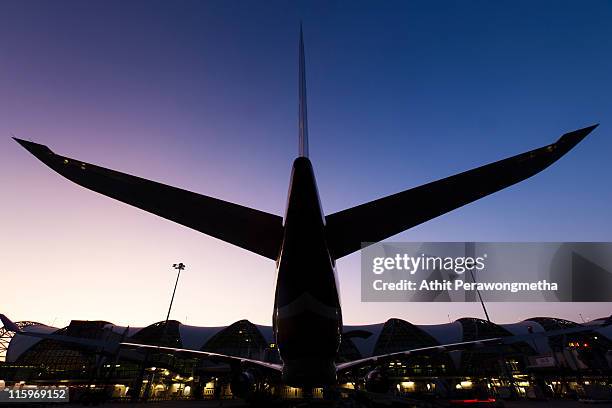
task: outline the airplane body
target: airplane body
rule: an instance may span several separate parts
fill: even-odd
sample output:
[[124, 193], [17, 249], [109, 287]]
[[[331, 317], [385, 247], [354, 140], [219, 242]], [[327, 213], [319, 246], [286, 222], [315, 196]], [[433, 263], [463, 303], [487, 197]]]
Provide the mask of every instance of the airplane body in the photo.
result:
[[282, 378], [287, 384], [334, 384], [336, 380], [335, 360], [341, 339], [342, 327], [342, 315], [336, 277], [335, 264], [326, 242], [325, 231], [325, 217], [322, 209], [313, 168], [308, 156], [308, 136], [304, 47], [302, 31], [300, 27], [299, 56], [299, 156], [293, 163], [286, 211], [284, 219], [284, 233], [277, 261], [277, 277], [274, 307], [273, 328], [283, 363]]
[[[84, 187], [210, 235], [275, 261], [277, 276], [273, 316], [273, 330], [282, 361], [280, 365], [232, 356], [228, 356], [196, 350], [189, 350], [126, 342], [120, 343], [123, 347], [156, 349], [162, 352], [188, 353], [203, 358], [260, 367], [282, 373], [282, 383], [298, 386], [336, 385], [338, 373], [368, 364], [376, 360], [432, 350], [459, 350], [488, 343], [510, 341], [499, 338], [429, 347], [338, 364], [336, 360], [342, 334], [342, 315], [335, 269], [336, 260], [360, 249], [363, 243], [377, 242], [535, 175], [563, 156], [592, 131], [597, 125], [567, 133], [555, 143], [512, 157], [329, 215], [324, 215], [320, 202], [313, 167], [308, 155], [308, 137], [303, 37], [300, 28], [299, 62], [299, 155], [293, 163], [286, 212], [282, 217], [126, 174], [55, 154], [46, 146], [20, 139], [15, 140], [51, 168], [63, 176]], [[11, 322], [1, 315], [5, 326]]]
[[320, 204], [312, 165], [306, 156], [294, 160], [285, 223], [285, 231], [279, 256], [273, 321], [276, 339], [283, 362], [283, 379], [289, 383], [308, 384], [315, 380], [329, 384], [335, 383], [336, 377], [335, 361], [342, 331], [342, 317], [335, 271], [335, 261], [331, 256], [325, 240], [325, 224], [324, 217]]

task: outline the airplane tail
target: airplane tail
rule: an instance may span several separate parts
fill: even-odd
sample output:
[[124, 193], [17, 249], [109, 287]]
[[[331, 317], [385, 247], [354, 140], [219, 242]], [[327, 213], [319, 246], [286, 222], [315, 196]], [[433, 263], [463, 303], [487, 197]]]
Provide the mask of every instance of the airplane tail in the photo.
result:
[[305, 64], [304, 47], [302, 25], [300, 24], [299, 55], [299, 157], [309, 157], [308, 146], [308, 135], [307, 112], [306, 84], [305, 73]]
[[19, 333], [22, 330], [19, 327], [6, 316], [4, 314], [0, 314], [0, 320], [1, 320], [3, 324], [5, 329], [11, 332]]

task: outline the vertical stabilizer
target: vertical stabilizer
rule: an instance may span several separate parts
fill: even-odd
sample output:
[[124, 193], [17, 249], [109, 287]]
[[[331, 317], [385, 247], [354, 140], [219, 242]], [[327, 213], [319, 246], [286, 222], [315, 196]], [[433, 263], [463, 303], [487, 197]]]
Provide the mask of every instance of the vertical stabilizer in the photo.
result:
[[302, 26], [300, 22], [299, 56], [299, 157], [308, 157], [308, 135], [307, 112], [306, 83], [305, 76], [305, 66], [304, 47]]

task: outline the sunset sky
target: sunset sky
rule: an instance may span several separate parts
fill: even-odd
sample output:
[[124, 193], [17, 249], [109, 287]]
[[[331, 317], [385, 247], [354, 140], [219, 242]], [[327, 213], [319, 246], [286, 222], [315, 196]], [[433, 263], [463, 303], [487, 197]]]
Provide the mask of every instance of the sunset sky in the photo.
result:
[[[32, 320], [63, 327], [72, 319], [101, 319], [124, 325], [140, 326], [164, 319], [175, 278], [173, 262], [186, 263], [171, 316], [185, 324], [219, 326], [244, 318], [260, 324], [271, 323], [275, 274], [274, 262], [82, 188], [60, 177], [12, 141], [11, 134], [47, 145], [57, 153], [280, 215], [284, 210], [291, 164], [297, 153], [297, 52], [299, 21], [303, 19], [306, 51], [310, 150], [324, 210], [330, 213], [556, 141], [562, 133], [597, 123], [601, 126], [564, 158], [538, 176], [393, 237], [392, 241], [612, 241], [612, 134], [612, 3], [607, 1], [429, 2], [268, 1], [94, 2], [3, 1], [0, 8], [0, 311], [15, 320]], [[361, 303], [359, 253], [340, 259], [338, 269], [345, 324], [375, 323], [395, 316], [420, 324], [447, 322], [465, 316], [484, 317], [479, 304]], [[612, 314], [611, 304], [490, 303], [491, 319], [504, 324], [540, 314], [578, 321]]]

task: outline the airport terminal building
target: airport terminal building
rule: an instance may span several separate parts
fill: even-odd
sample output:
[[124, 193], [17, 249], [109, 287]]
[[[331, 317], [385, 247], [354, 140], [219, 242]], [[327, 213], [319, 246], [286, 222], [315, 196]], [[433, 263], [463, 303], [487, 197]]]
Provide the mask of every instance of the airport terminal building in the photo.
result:
[[[433, 393], [441, 388], [468, 389], [477, 384], [484, 385], [498, 398], [574, 397], [586, 392], [590, 388], [609, 389], [612, 376], [612, 326], [607, 326], [593, 331], [560, 336], [539, 337], [535, 340], [500, 346], [492, 346], [457, 352], [437, 352], [410, 356], [352, 371], [339, 380], [348, 388], [363, 389], [368, 375], [373, 370], [382, 371], [389, 380], [388, 387], [390, 392], [406, 396]], [[231, 398], [231, 366], [185, 356], [123, 349], [112, 352], [97, 350], [78, 344], [12, 334], [0, 328], [0, 385], [16, 383], [66, 385], [74, 388], [111, 387], [113, 398], [144, 397], [158, 399], [183, 398]], [[276, 363], [280, 362], [271, 327], [252, 324], [247, 320], [241, 320], [225, 327], [200, 327], [184, 325], [177, 321], [159, 322], [143, 328], [125, 328], [103, 321], [72, 321], [69, 326], [62, 328], [49, 327], [35, 322], [17, 322], [22, 330], [52, 333], [73, 338], [95, 339], [101, 342], [126, 341], [213, 352]], [[549, 317], [535, 317], [513, 324], [496, 324], [476, 318], [462, 318], [450, 323], [435, 325], [415, 325], [400, 319], [390, 319], [383, 323], [358, 326], [345, 326], [337, 362], [345, 362], [371, 356], [444, 344], [558, 330], [581, 326], [575, 322]], [[273, 391], [281, 397], [299, 397], [301, 390], [288, 387], [279, 387]], [[603, 324], [605, 317], [584, 324]]]

